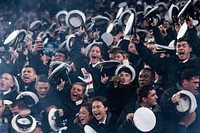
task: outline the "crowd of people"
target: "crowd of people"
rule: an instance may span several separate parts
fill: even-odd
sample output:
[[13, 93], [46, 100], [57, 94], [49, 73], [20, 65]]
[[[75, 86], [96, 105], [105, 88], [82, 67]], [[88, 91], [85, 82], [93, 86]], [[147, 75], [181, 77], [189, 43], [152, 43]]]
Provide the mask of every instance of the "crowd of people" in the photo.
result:
[[[185, 1], [179, 0], [127, 0], [123, 1], [99, 0], [66, 0], [36, 0], [32, 1], [20, 0], [7, 0], [0, 3], [0, 83], [0, 133], [26, 132], [39, 133], [61, 132], [66, 133], [139, 133], [143, 132], [158, 133], [198, 133], [200, 129], [200, 108], [199, 104], [200, 98], [199, 91], [200, 73], [200, 8], [200, 0], [194, 0]], [[130, 24], [130, 17], [134, 13], [134, 21]], [[139, 109], [147, 110], [137, 116]], [[138, 125], [137, 117], [141, 118]], [[150, 119], [155, 117], [155, 121]]]

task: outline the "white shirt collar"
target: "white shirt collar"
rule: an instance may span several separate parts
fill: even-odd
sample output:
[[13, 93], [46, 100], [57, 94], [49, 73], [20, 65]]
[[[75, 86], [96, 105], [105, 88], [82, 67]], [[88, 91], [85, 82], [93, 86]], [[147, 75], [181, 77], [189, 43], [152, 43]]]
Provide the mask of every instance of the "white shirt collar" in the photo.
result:
[[107, 117], [107, 115], [104, 120], [101, 122], [99, 122], [99, 124], [103, 123], [105, 125]]
[[3, 92], [3, 95], [5, 95], [9, 93], [10, 91], [11, 93], [11, 89], [10, 89], [7, 91]]
[[75, 102], [76, 105], [80, 105], [83, 101], [82, 99], [80, 100]]

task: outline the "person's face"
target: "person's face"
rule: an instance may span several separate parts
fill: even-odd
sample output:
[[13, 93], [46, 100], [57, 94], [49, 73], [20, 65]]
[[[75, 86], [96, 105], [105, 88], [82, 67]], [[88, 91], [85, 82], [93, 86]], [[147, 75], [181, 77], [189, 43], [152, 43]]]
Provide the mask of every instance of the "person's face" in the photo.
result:
[[89, 52], [89, 58], [91, 63], [94, 64], [95, 64], [102, 59], [101, 49], [99, 47], [95, 46], [93, 46]]
[[37, 76], [33, 69], [34, 68], [29, 67], [25, 67], [27, 68], [23, 68], [22, 71], [22, 77], [21, 77], [24, 82], [25, 83], [29, 84], [30, 83], [34, 81], [35, 81], [35, 80]]
[[132, 75], [126, 72], [122, 71], [119, 75], [119, 76], [121, 80], [120, 79], [121, 82], [119, 83], [126, 85], [126, 84], [130, 84], [131, 82], [131, 78], [132, 80], [131, 76]]
[[156, 92], [153, 88], [153, 90], [150, 90], [148, 95], [146, 99], [146, 97], [143, 98], [144, 103], [145, 101], [145, 106], [149, 108], [153, 106], [157, 105], [157, 98], [158, 98], [156, 94]]
[[19, 114], [22, 110], [17, 107], [19, 106], [14, 106], [16, 107], [10, 108], [12, 114], [15, 115]]
[[141, 70], [139, 74], [138, 80], [140, 88], [141, 87], [145, 85], [152, 85], [154, 82], [155, 77], [152, 77], [151, 72], [147, 70]]
[[191, 46], [190, 48], [187, 42], [185, 41], [180, 41], [182, 42], [178, 42], [176, 46], [176, 52], [179, 58], [179, 60], [183, 61], [189, 59], [190, 57], [190, 53], [192, 50]]
[[5, 73], [1, 75], [0, 82], [0, 90], [4, 92], [10, 90], [12, 86], [13, 88], [14, 84], [14, 83], [12, 75], [8, 74], [9, 73]]
[[39, 83], [35, 85], [36, 90], [39, 97], [39, 98], [43, 98], [46, 97], [47, 93], [48, 94], [50, 87], [50, 86], [48, 82], [37, 82]]
[[108, 108], [103, 105], [102, 102], [98, 101], [94, 101], [92, 104], [92, 111], [93, 115], [97, 120], [97, 121], [101, 122], [106, 118], [107, 114], [107, 112]]
[[199, 78], [200, 77], [192, 77], [192, 79], [190, 80], [185, 80], [187, 79], [183, 80], [183, 84], [182, 82], [183, 86], [183, 89], [186, 90], [187, 90], [194, 94], [197, 92], [199, 85], [199, 81], [200, 83]]
[[164, 22], [164, 28], [168, 29], [169, 28], [171, 27], [169, 22], [165, 21]]
[[109, 54], [109, 59], [111, 60], [115, 60], [115, 54]]
[[83, 99], [84, 95], [83, 89], [84, 89], [81, 85], [75, 84], [74, 84], [71, 89], [70, 96], [71, 94], [71, 100], [75, 102], [75, 101], [79, 101], [79, 100]]
[[117, 53], [115, 57], [115, 61], [116, 60], [122, 63], [122, 62], [125, 58], [124, 57], [121, 53]]
[[130, 43], [128, 49], [128, 51], [134, 54], [138, 55], [138, 52], [137, 51], [134, 43]]
[[156, 48], [155, 44], [148, 44], [147, 47], [148, 48], [152, 50], [153, 54], [156, 53]]
[[66, 60], [65, 55], [62, 53], [57, 53], [53, 56], [55, 57], [54, 60], [56, 61], [60, 61], [65, 62]]
[[79, 119], [82, 125], [86, 125], [92, 118], [92, 115], [91, 115], [86, 107], [81, 107], [79, 113]]
[[0, 100], [0, 117], [3, 113], [5, 108], [5, 104], [4, 106], [2, 100]]

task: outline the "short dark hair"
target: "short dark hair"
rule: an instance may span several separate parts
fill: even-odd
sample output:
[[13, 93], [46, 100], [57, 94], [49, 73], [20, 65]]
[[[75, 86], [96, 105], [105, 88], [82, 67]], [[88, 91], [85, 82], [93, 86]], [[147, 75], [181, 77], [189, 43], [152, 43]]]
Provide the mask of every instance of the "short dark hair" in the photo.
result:
[[26, 109], [28, 108], [28, 104], [23, 100], [22, 99], [18, 99], [14, 101], [13, 102], [11, 106], [11, 108], [13, 108], [17, 106], [19, 106], [17, 107], [21, 110]]
[[182, 84], [183, 80], [190, 80], [194, 77], [200, 78], [199, 77], [199, 71], [198, 73], [197, 69], [193, 68], [187, 68], [183, 70], [180, 75], [180, 81]]
[[150, 72], [152, 77], [155, 77], [155, 71], [151, 68], [150, 68], [146, 67], [148, 68], [143, 68], [140, 72], [143, 70], [145, 71], [149, 71]]
[[42, 74], [37, 76], [35, 84], [37, 85], [39, 81], [40, 82], [49, 82], [49, 80], [47, 76], [48, 75]]
[[31, 65], [24, 65], [22, 69], [23, 70], [25, 68], [32, 68], [35, 74], [36, 73], [37, 75], [35, 68]]
[[94, 46], [99, 47], [102, 57], [103, 55], [103, 49], [101, 44], [96, 43], [94, 44], [90, 47], [90, 48], [88, 52], [88, 55], [86, 56], [88, 56], [91, 50]]
[[74, 82], [72, 86], [77, 85], [79, 85], [83, 87], [83, 93], [85, 93], [86, 89], [86, 84], [83, 82], [75, 82], [75, 84]]
[[85, 107], [89, 113], [89, 115], [90, 115], [94, 114], [92, 112], [92, 104], [90, 102], [86, 102], [84, 103], [79, 107], [82, 108], [80, 107]]
[[142, 98], [145, 97], [147, 98], [149, 94], [149, 91], [154, 90], [154, 87], [151, 85], [145, 85], [143, 86], [139, 88], [138, 87], [137, 93], [139, 102], [142, 102]]
[[102, 103], [105, 107], [108, 107], [108, 103], [106, 98], [102, 96], [97, 96], [93, 98], [92, 97], [91, 103], [95, 102], [93, 101], [98, 101]]
[[188, 43], [189, 47], [193, 47], [192, 46], [188, 38], [184, 37], [180, 37], [182, 38], [177, 39], [174, 44], [176, 45], [174, 46], [176, 46], [178, 42], [186, 41]]

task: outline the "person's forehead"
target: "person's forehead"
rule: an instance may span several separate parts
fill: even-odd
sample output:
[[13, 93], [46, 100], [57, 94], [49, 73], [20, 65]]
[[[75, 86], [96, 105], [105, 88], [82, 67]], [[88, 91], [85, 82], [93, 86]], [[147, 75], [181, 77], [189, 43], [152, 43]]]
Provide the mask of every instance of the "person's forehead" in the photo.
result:
[[49, 82], [38, 82], [38, 86], [49, 86]]
[[35, 70], [31, 67], [26, 67], [21, 70], [23, 71], [33, 71]]
[[93, 101], [92, 104], [92, 106], [96, 106], [99, 105], [103, 106], [103, 103], [100, 101]]
[[2, 77], [6, 77], [10, 79], [12, 79], [12, 75], [8, 73], [5, 73], [0, 76]]
[[119, 75], [123, 74], [127, 74], [131, 75], [131, 74], [127, 72], [121, 71], [119, 74]]
[[79, 89], [83, 89], [83, 86], [82, 86], [78, 84], [75, 84], [71, 87], [74, 88]]
[[179, 41], [181, 42], [177, 42], [177, 45], [189, 45], [187, 41]]
[[138, 74], [141, 75], [151, 75], [151, 72], [147, 70], [140, 70], [142, 71]]
[[100, 50], [100, 48], [99, 47], [95, 45], [96, 46], [91, 47], [91, 50]]

